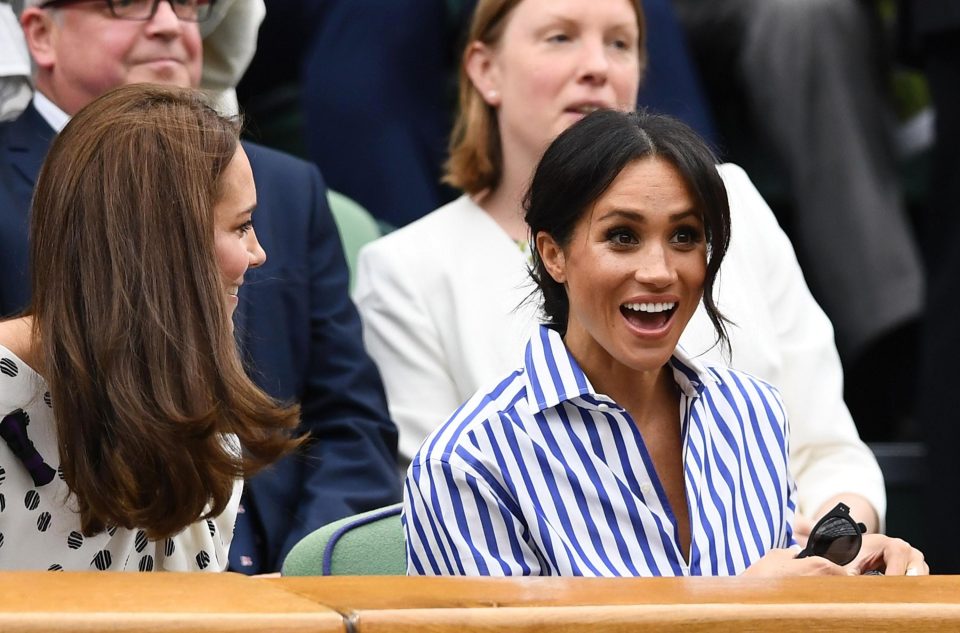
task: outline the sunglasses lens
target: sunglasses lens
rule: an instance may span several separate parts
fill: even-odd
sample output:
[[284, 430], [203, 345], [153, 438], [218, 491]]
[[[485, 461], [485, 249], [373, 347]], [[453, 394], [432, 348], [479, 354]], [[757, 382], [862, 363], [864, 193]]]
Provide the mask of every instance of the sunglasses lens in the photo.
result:
[[861, 535], [856, 525], [848, 519], [836, 517], [828, 519], [822, 523], [811, 537], [808, 547], [813, 555], [823, 557], [839, 565], [845, 565], [854, 559], [858, 553], [861, 545]]

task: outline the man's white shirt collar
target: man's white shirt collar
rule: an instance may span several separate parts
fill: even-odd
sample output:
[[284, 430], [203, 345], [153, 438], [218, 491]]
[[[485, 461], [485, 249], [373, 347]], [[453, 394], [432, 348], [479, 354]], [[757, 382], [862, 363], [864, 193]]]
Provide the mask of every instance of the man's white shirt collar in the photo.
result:
[[62, 110], [48, 98], [38, 90], [34, 92], [33, 101], [33, 105], [46, 122], [59, 134], [70, 120], [70, 116]]

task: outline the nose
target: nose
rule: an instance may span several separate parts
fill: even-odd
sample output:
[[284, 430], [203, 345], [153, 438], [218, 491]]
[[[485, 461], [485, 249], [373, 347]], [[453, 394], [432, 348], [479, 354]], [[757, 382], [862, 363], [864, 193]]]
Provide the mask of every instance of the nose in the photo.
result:
[[247, 241], [247, 248], [249, 259], [249, 268], [256, 268], [264, 264], [266, 260], [266, 254], [256, 236], [255, 231], [251, 228], [246, 237]]
[[638, 252], [638, 258], [634, 275], [635, 279], [642, 284], [657, 289], [666, 288], [677, 280], [677, 271], [666, 248], [660, 244], [650, 244]]
[[153, 15], [147, 23], [147, 28], [152, 34], [161, 35], [169, 35], [179, 33], [183, 27], [183, 23], [174, 11], [173, 7], [172, 0], [156, 0], [156, 6]]
[[607, 81], [610, 65], [606, 45], [602, 38], [595, 37], [593, 38], [584, 38], [581, 49], [580, 70], [580, 81], [594, 85], [602, 85]]

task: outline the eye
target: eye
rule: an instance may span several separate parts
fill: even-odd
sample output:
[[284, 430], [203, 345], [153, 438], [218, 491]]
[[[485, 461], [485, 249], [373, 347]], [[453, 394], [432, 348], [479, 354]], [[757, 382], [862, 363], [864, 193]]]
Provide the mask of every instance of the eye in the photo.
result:
[[615, 48], [622, 51], [630, 51], [633, 49], [633, 45], [632, 41], [624, 38], [619, 38], [612, 40], [611, 45]]
[[549, 34], [546, 39], [547, 42], [556, 43], [562, 43], [569, 42], [571, 39], [567, 33], [563, 32], [554, 32], [556, 33]]
[[241, 237], [245, 236], [247, 233], [253, 229], [253, 223], [252, 218], [240, 225], [237, 229], [238, 232]]
[[626, 228], [621, 227], [617, 227], [609, 230], [606, 235], [606, 240], [616, 247], [625, 247], [637, 244], [640, 242], [634, 232]]
[[694, 227], [681, 227], [676, 230], [672, 237], [671, 242], [682, 247], [692, 248], [701, 242], [703, 238], [702, 231]]

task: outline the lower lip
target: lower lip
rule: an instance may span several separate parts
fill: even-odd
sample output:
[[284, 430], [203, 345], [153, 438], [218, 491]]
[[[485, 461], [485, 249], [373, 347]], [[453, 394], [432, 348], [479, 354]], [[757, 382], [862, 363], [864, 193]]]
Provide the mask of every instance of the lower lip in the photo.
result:
[[675, 318], [678, 308], [677, 306], [670, 314], [669, 319], [660, 327], [655, 329], [645, 328], [639, 328], [632, 322], [618, 309], [618, 312], [629, 330], [633, 335], [639, 338], [652, 340], [656, 339], [660, 339], [666, 336], [672, 328], [674, 318]]

